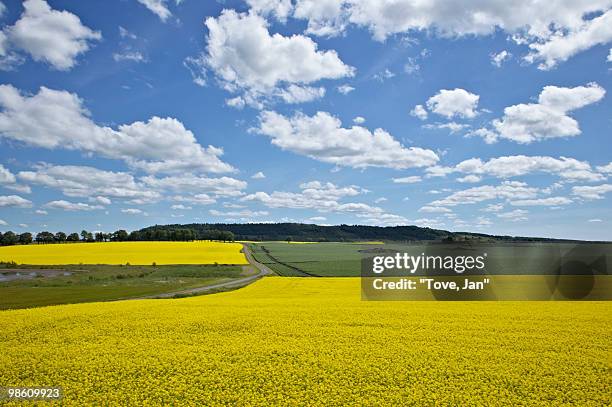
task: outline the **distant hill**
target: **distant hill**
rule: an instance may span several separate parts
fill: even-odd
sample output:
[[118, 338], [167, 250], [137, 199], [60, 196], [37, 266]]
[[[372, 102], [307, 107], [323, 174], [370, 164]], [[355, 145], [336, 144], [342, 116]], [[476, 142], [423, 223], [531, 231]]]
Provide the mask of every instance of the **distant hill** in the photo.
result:
[[151, 233], [157, 231], [170, 231], [180, 229], [188, 229], [193, 230], [198, 238], [204, 238], [209, 235], [211, 231], [228, 231], [233, 233], [236, 240], [250, 240], [259, 241], [274, 240], [283, 241], [289, 239], [296, 241], [313, 241], [317, 242], [332, 241], [376, 241], [380, 240], [393, 241], [424, 241], [441, 240], [451, 238], [455, 240], [462, 240], [466, 238], [482, 240], [507, 241], [563, 241], [558, 239], [508, 236], [499, 236], [476, 233], [462, 232], [456, 233], [443, 230], [414, 226], [391, 226], [385, 227], [357, 225], [346, 225], [324, 226], [311, 224], [291, 223], [250, 223], [242, 224], [234, 223], [226, 224], [222, 223], [208, 224], [193, 223], [188, 224], [156, 225], [141, 229], [140, 233]]

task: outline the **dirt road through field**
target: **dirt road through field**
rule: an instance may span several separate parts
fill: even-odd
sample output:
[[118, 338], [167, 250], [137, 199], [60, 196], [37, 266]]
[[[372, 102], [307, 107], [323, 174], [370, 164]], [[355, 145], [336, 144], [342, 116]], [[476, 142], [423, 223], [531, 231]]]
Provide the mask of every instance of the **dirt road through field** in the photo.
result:
[[254, 269], [258, 271], [254, 274], [246, 277], [205, 286], [166, 293], [135, 298], [138, 299], [165, 298], [172, 298], [178, 296], [186, 296], [204, 293], [212, 291], [223, 290], [242, 287], [247, 285], [267, 275], [273, 275], [275, 274], [271, 269], [255, 260], [252, 255], [247, 245], [243, 243], [243, 252], [250, 265], [248, 266], [244, 266], [244, 269]]

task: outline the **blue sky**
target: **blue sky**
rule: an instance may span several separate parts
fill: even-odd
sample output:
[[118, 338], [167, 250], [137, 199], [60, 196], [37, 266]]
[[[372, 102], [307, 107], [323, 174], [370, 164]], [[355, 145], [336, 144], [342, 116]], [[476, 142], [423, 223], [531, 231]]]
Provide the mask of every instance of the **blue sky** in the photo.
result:
[[153, 224], [204, 222], [253, 222], [286, 221], [323, 224], [418, 225], [458, 231], [587, 239], [611, 239], [612, 159], [611, 146], [612, 1], [552, 2], [549, 10], [527, 0], [461, 6], [449, 1], [433, 1], [426, 7], [412, 0], [281, 0], [215, 1], [133, 0], [91, 2], [28, 0], [24, 2], [2, 0], [0, 55], [0, 229], [20, 232], [134, 229]]

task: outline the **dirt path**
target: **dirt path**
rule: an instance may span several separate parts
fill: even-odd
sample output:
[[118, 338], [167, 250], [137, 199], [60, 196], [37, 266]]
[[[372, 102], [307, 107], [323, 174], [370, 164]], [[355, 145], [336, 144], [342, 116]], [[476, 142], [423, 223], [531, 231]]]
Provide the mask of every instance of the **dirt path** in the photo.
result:
[[275, 275], [276, 273], [271, 269], [265, 265], [256, 261], [250, 250], [246, 244], [243, 244], [243, 253], [244, 253], [247, 260], [252, 266], [259, 270], [259, 271], [262, 276], [265, 275]]
[[261, 245], [261, 248], [270, 259], [276, 263], [286, 267], [294, 271], [300, 275], [300, 276], [307, 277], [321, 277], [319, 276], [305, 271], [297, 267], [287, 263], [281, 261], [272, 255], [268, 249], [265, 246]]
[[223, 289], [239, 288], [247, 285], [267, 275], [271, 275], [276, 274], [266, 266], [256, 261], [253, 257], [247, 245], [243, 243], [243, 252], [250, 265], [243, 268], [248, 269], [256, 268], [257, 272], [258, 273], [242, 278], [205, 286], [166, 293], [140, 297], [134, 299], [168, 298], [184, 295], [187, 296]]

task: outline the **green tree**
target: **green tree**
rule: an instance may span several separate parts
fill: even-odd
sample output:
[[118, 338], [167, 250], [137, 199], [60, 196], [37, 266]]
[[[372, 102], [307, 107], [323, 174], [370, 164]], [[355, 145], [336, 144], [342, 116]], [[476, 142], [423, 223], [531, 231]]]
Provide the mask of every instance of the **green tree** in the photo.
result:
[[22, 244], [28, 244], [32, 243], [33, 239], [32, 233], [26, 232], [19, 235], [19, 243]]
[[6, 231], [8, 232], [5, 232], [2, 238], [2, 245], [13, 245], [17, 243], [18, 242], [18, 238], [16, 234], [15, 233], [11, 231]]
[[77, 233], [72, 233], [67, 236], [67, 241], [70, 242], [78, 242], [79, 240], [79, 234]]
[[129, 235], [128, 240], [133, 241], [138, 241], [143, 240], [143, 234], [137, 231], [132, 231]]
[[67, 237], [65, 233], [60, 231], [55, 234], [55, 241], [60, 243], [64, 243], [67, 239]]
[[37, 243], [47, 244], [48, 243], [53, 243], [55, 238], [55, 236], [50, 232], [46, 231], [42, 231], [37, 234], [35, 239]]
[[87, 242], [92, 242], [94, 241], [94, 237], [92, 233], [85, 230], [82, 230], [81, 235], [82, 241]]
[[111, 239], [113, 241], [127, 241], [129, 236], [126, 230], [120, 229], [122, 230], [118, 230], [112, 234]]

